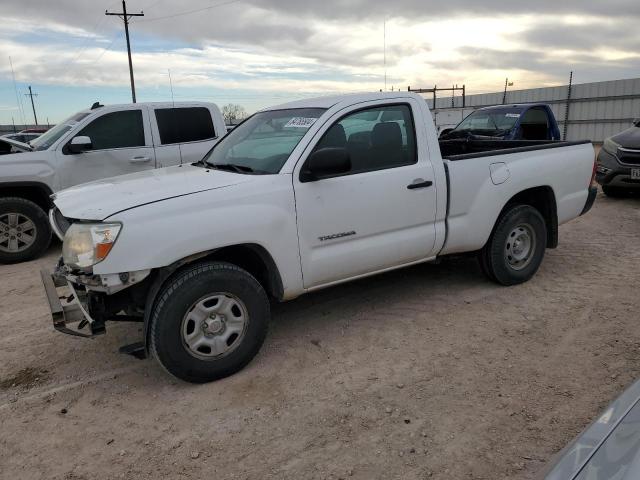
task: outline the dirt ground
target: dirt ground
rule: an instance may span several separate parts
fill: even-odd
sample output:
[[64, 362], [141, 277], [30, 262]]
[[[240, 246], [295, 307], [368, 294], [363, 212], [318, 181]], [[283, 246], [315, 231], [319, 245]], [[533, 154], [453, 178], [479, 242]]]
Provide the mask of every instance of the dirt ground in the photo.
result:
[[600, 195], [591, 213], [561, 228], [560, 248], [548, 252], [540, 272], [530, 283], [508, 289], [487, 282], [472, 259], [452, 259], [437, 265], [422, 265], [323, 291], [274, 308], [274, 322], [262, 352], [246, 369], [230, 378], [203, 386], [188, 385], [167, 376], [153, 360], [140, 361], [117, 353], [119, 346], [139, 339], [139, 325], [110, 325], [107, 335], [90, 340], [69, 337], [53, 331], [37, 270], [53, 265], [60, 245], [53, 246], [45, 258], [23, 265], [0, 266], [0, 476], [4, 479], [208, 478], [225, 479], [531, 479], [541, 472], [547, 462], [633, 380], [640, 377], [639, 286], [640, 256], [640, 199], [611, 200]]

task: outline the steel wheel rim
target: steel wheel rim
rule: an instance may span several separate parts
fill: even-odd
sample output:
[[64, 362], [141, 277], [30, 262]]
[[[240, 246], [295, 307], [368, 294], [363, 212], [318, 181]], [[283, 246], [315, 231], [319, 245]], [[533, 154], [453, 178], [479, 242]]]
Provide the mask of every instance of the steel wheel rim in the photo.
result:
[[504, 253], [507, 264], [513, 269], [518, 271], [527, 267], [531, 262], [533, 258], [537, 243], [536, 235], [532, 226], [528, 224], [520, 224], [512, 229], [507, 238]]
[[19, 253], [24, 251], [31, 247], [35, 242], [37, 237], [37, 229], [33, 220], [25, 215], [11, 212], [0, 214], [0, 251], [7, 253]]
[[241, 344], [245, 334], [249, 320], [248, 312], [244, 303], [237, 297], [227, 292], [219, 292], [206, 295], [192, 304], [183, 318], [181, 326], [181, 335], [183, 344], [187, 352], [198, 359], [209, 360], [226, 356], [233, 351]]

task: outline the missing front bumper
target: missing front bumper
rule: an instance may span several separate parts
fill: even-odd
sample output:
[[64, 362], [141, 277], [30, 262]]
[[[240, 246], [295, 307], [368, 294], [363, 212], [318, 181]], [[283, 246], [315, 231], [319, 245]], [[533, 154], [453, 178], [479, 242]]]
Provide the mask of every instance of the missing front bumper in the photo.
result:
[[[88, 338], [105, 333], [105, 327], [103, 322], [97, 322], [92, 319], [86, 308], [86, 293], [77, 291], [71, 282], [67, 281], [63, 276], [51, 273], [45, 270], [40, 270], [41, 278], [49, 305], [54, 328], [63, 333], [70, 335]], [[59, 290], [65, 289], [64, 293], [60, 294]], [[82, 332], [87, 326], [88, 332]]]

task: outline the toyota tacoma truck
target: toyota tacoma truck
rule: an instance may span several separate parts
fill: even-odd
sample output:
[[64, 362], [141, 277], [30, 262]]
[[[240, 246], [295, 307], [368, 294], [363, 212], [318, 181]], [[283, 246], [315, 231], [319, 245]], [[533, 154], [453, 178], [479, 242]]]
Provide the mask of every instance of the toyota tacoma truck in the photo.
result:
[[200, 160], [226, 132], [224, 119], [217, 106], [210, 103], [174, 102], [168, 103], [145, 103], [103, 106], [97, 103], [91, 108], [77, 113], [26, 144], [15, 139], [4, 138], [16, 153], [0, 156], [0, 263], [16, 263], [36, 258], [48, 247], [52, 235], [47, 214], [51, 207], [50, 197], [52, 193], [74, 185], [109, 177]]
[[63, 239], [62, 256], [53, 273], [41, 273], [56, 330], [85, 337], [104, 333], [108, 321], [137, 321], [143, 324], [142, 338], [120, 350], [141, 357], [152, 355], [170, 374], [190, 382], [207, 382], [235, 373], [255, 356], [264, 341], [270, 317], [270, 301], [287, 301], [308, 292], [449, 255], [473, 251], [489, 279], [506, 286], [526, 282], [536, 273], [547, 249], [558, 245], [558, 226], [589, 211], [597, 192], [594, 181], [595, 154], [590, 142], [552, 142], [545, 145], [501, 142], [482, 152], [482, 141], [453, 140], [439, 143], [428, 107], [420, 96], [410, 93], [376, 93], [304, 100], [260, 111], [232, 130], [200, 162], [112, 178], [68, 189], [54, 195], [55, 207], [50, 216], [54, 231]]

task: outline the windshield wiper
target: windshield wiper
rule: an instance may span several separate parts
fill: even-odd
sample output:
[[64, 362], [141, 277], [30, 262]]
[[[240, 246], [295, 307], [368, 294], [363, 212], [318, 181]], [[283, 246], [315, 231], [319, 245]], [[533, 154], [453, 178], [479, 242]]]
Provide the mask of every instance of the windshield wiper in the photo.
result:
[[211, 163], [206, 162], [206, 165], [210, 167], [210, 168], [228, 171], [232, 171], [234, 172], [243, 174], [248, 173], [258, 173], [252, 168], [247, 166], [228, 163], [225, 164]]

